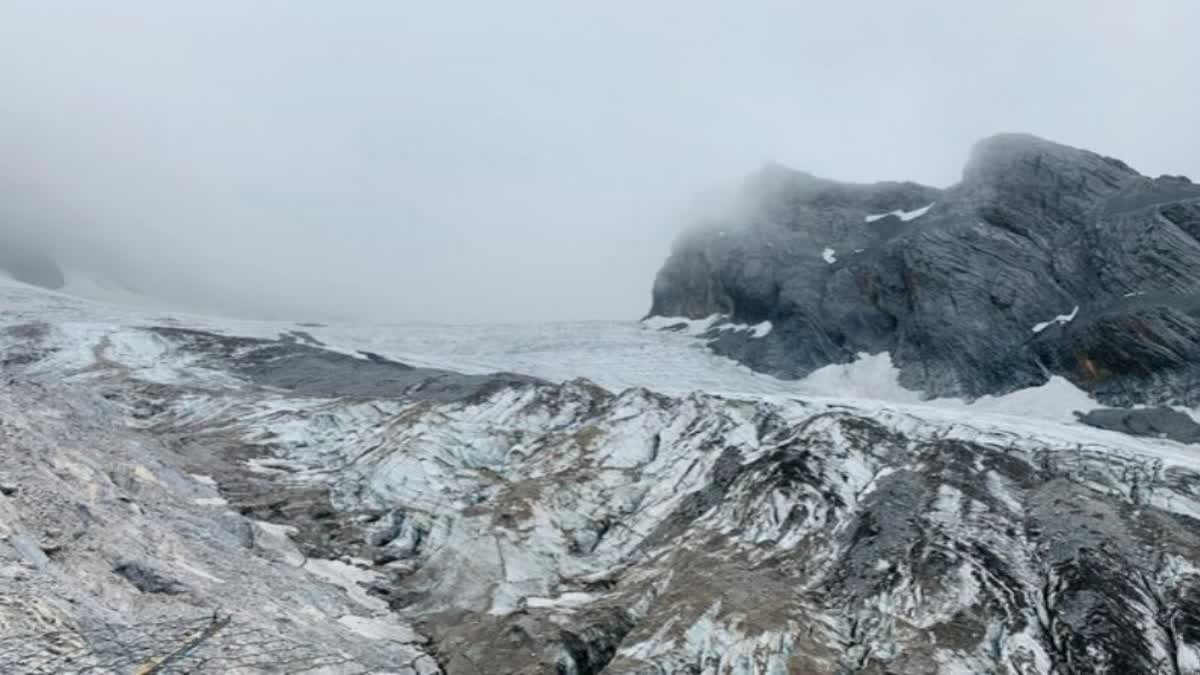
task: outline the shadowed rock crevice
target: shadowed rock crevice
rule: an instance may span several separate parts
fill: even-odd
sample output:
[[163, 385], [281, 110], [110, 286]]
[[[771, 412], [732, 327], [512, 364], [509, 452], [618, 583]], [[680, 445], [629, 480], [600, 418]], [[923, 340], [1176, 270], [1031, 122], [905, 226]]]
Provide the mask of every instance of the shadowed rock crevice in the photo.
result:
[[142, 563], [134, 561], [123, 561], [116, 564], [113, 568], [113, 572], [125, 579], [142, 593], [175, 595], [186, 591], [184, 585], [177, 580], [161, 573]]

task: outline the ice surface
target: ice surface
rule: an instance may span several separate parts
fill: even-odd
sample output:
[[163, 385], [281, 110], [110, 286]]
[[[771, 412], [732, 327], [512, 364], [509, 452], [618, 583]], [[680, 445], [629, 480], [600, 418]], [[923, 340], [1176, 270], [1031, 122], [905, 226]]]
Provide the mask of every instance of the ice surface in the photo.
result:
[[[424, 323], [348, 324], [304, 327], [318, 339], [342, 353], [372, 352], [410, 364], [480, 374], [507, 370], [559, 382], [583, 377], [615, 392], [639, 386], [675, 396], [697, 391], [740, 397], [801, 398], [852, 405], [871, 410], [900, 410], [936, 417], [966, 413], [998, 416], [1000, 423], [1046, 421], [1064, 425], [1075, 433], [1086, 433], [1074, 421], [1073, 411], [1098, 407], [1086, 394], [1062, 378], [1053, 378], [1045, 385], [998, 397], [985, 397], [971, 403], [955, 399], [927, 400], [898, 384], [898, 373], [888, 354], [862, 355], [853, 363], [823, 367], [802, 380], [788, 381], [755, 372], [731, 360], [714, 354], [699, 336], [724, 319], [720, 314], [698, 320], [653, 317], [641, 322], [606, 321], [492, 325], [448, 325]], [[273, 338], [296, 327], [291, 323], [245, 321], [181, 314], [166, 317], [137, 308], [98, 303], [38, 289], [10, 280], [0, 282], [0, 302], [5, 308], [4, 323], [53, 319], [62, 322], [60, 339], [70, 354], [54, 356], [82, 369], [95, 362], [95, 349], [114, 326], [125, 327], [106, 354], [148, 374], [160, 373], [149, 366], [165, 359], [160, 341], [126, 336], [142, 325], [160, 325], [167, 320], [199, 329], [229, 334]], [[745, 327], [760, 336], [770, 334], [770, 322]], [[683, 323], [684, 331], [657, 330]], [[260, 462], [255, 469], [272, 470], [267, 462]]]
[[361, 569], [353, 565], [339, 561], [308, 558], [302, 566], [314, 576], [326, 582], [342, 588], [352, 600], [365, 608], [378, 611], [385, 611], [388, 607], [387, 602], [379, 598], [369, 595], [366, 590], [361, 584], [375, 582], [379, 579], [378, 573]]
[[338, 622], [362, 636], [377, 640], [388, 640], [405, 644], [419, 643], [425, 641], [411, 627], [397, 622], [394, 618], [371, 618], [352, 615], [347, 615], [340, 618]]

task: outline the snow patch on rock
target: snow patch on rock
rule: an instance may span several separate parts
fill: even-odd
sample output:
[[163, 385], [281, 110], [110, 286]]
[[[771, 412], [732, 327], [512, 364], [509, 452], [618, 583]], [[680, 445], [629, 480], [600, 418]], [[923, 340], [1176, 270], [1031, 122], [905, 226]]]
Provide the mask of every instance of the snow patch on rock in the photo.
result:
[[1036, 324], [1031, 331], [1036, 334], [1040, 333], [1052, 325], [1064, 325], [1071, 322], [1077, 317], [1079, 310], [1079, 306], [1075, 306], [1071, 313], [1059, 315], [1049, 321]]
[[704, 335], [718, 323], [726, 318], [723, 314], [714, 314], [702, 319], [692, 319], [684, 317], [668, 317], [654, 316], [646, 318], [641, 322], [644, 327], [653, 330], [677, 333], [685, 335]]
[[371, 618], [354, 615], [346, 615], [338, 619], [338, 623], [363, 636], [375, 640], [387, 640], [404, 644], [424, 643], [425, 639], [409, 626], [398, 623], [393, 617], [383, 618]]
[[894, 215], [901, 220], [906, 222], [914, 220], [924, 215], [934, 207], [935, 203], [931, 203], [923, 207], [911, 211], [897, 210], [885, 213], [866, 215], [865, 222], [872, 223]]
[[732, 332], [749, 333], [751, 337], [758, 339], [766, 336], [772, 331], [773, 325], [771, 321], [767, 320], [754, 324], [732, 323], [722, 323], [717, 325], [714, 330], [718, 332]]

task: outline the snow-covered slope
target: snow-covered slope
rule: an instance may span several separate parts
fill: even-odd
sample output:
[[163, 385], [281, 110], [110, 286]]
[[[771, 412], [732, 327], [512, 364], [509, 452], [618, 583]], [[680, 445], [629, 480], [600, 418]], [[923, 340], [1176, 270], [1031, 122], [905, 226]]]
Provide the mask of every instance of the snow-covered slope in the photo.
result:
[[[1200, 668], [1200, 460], [1192, 447], [1165, 440], [1132, 438], [1075, 424], [1069, 412], [1091, 402], [1062, 381], [994, 400], [921, 402], [898, 386], [886, 355], [818, 371], [802, 382], [779, 382], [714, 356], [692, 337], [631, 323], [488, 326], [332, 326], [239, 322], [118, 308], [11, 284], [0, 287], [0, 361], [9, 386], [0, 398], [0, 426], [8, 440], [0, 484], [19, 488], [0, 500], [10, 541], [0, 560], [15, 593], [68, 627], [76, 660], [96, 654], [95, 636], [120, 625], [220, 610], [286, 644], [306, 644], [322, 672], [751, 674], [816, 673], [1188, 673]], [[236, 672], [229, 656], [245, 646], [217, 632], [196, 652], [199, 672]], [[176, 585], [129, 582], [128, 562]], [[15, 621], [0, 604], [0, 632]], [[259, 661], [241, 672], [273, 672]]]
[[[116, 304], [38, 289], [0, 279], [0, 301], [11, 321], [53, 321], [83, 330], [90, 324], [135, 326], [161, 324], [179, 325], [231, 335], [270, 338], [300, 330], [331, 349], [348, 353], [371, 352], [410, 364], [477, 374], [510, 371], [559, 382], [583, 377], [612, 390], [643, 386], [667, 394], [684, 394], [696, 391], [733, 395], [774, 395], [863, 400], [866, 405], [886, 402], [900, 405], [1020, 415], [1062, 421], [1072, 420], [1071, 412], [1096, 406], [1082, 391], [1058, 377], [1045, 386], [1002, 397], [984, 397], [969, 404], [959, 399], [939, 399], [925, 406], [919, 394], [901, 387], [887, 354], [863, 355], [852, 364], [828, 366], [801, 380], [782, 380], [753, 371], [706, 348], [703, 340], [694, 339], [721, 317], [714, 316], [692, 331], [662, 330], [673, 321], [622, 322], [608, 321], [510, 324], [341, 324], [258, 322], [171, 312], [139, 302]], [[748, 325], [747, 330], [764, 332], [770, 329]]]

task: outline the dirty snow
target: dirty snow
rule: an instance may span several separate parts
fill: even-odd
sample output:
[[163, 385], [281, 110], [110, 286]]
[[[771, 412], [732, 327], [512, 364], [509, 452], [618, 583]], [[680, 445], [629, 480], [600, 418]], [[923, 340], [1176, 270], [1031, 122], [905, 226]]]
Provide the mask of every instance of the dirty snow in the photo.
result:
[[339, 623], [362, 636], [376, 640], [388, 640], [405, 644], [421, 643], [425, 640], [409, 626], [397, 622], [395, 617], [371, 618], [354, 615], [346, 615], [338, 619]]
[[309, 558], [304, 562], [304, 568], [314, 576], [345, 590], [350, 599], [365, 608], [377, 611], [384, 611], [388, 609], [387, 602], [379, 598], [369, 595], [362, 584], [379, 581], [379, 574], [340, 561]]
[[585, 606], [596, 600], [597, 596], [591, 593], [577, 592], [567, 592], [556, 598], [530, 597], [525, 599], [525, 607], [542, 609], [551, 608], [572, 608]]

